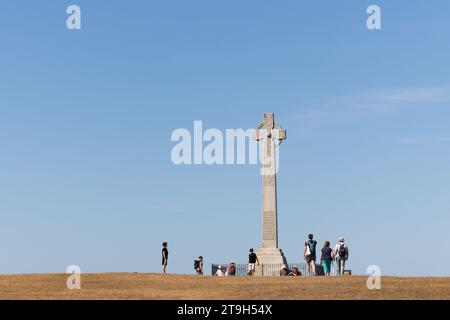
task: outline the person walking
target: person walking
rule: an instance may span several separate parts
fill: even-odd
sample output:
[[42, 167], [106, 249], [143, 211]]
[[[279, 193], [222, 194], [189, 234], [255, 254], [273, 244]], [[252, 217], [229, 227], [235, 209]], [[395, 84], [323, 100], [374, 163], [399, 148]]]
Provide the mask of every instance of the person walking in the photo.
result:
[[254, 252], [254, 250], [252, 247], [249, 251], [248, 275], [254, 275], [255, 269], [255, 264], [259, 265], [259, 261], [257, 256]]
[[336, 258], [337, 272], [338, 275], [342, 275], [344, 274], [346, 261], [348, 260], [349, 252], [348, 247], [345, 242], [343, 237], [340, 237], [334, 249], [334, 254]]
[[316, 271], [315, 269], [316, 255], [316, 248], [317, 242], [314, 238], [313, 234], [309, 234], [308, 236], [308, 240], [305, 244], [304, 249], [304, 258], [306, 262], [307, 266], [306, 267], [306, 273], [309, 275], [315, 275]]
[[324, 269], [325, 276], [330, 276], [331, 266], [334, 257], [334, 253], [333, 251], [330, 247], [330, 243], [329, 241], [325, 241], [323, 247], [321, 251], [321, 256], [320, 260], [322, 265]]
[[168, 261], [168, 256], [169, 254], [167, 246], [168, 246], [167, 242], [165, 240], [162, 244], [163, 248], [162, 249], [162, 262], [163, 274], [166, 274], [166, 272]]

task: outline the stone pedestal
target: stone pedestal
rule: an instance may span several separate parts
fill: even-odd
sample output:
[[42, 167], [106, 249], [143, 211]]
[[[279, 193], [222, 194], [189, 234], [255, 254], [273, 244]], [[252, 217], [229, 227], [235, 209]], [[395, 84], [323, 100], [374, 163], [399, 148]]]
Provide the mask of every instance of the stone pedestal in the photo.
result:
[[281, 249], [273, 248], [263, 248], [258, 250], [256, 254], [257, 254], [260, 265], [256, 267], [255, 274], [262, 276], [279, 276], [279, 273], [283, 264], [287, 265], [287, 261]]
[[287, 261], [281, 249], [273, 248], [262, 248], [256, 252], [260, 264], [287, 264]]

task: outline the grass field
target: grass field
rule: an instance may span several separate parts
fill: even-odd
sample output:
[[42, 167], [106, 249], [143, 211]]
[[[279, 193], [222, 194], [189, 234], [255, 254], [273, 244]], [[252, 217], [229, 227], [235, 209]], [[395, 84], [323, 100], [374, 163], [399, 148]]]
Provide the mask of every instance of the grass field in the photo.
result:
[[381, 290], [368, 290], [366, 285], [367, 277], [358, 276], [334, 277], [329, 278], [321, 277], [226, 277], [220, 278], [207, 276], [199, 277], [188, 275], [173, 275], [122, 273], [105, 273], [101, 274], [81, 274], [81, 290], [69, 290], [66, 286], [67, 274], [6, 275], [0, 277], [0, 299], [239, 299], [373, 299], [450, 299], [450, 278], [418, 278], [382, 277]]

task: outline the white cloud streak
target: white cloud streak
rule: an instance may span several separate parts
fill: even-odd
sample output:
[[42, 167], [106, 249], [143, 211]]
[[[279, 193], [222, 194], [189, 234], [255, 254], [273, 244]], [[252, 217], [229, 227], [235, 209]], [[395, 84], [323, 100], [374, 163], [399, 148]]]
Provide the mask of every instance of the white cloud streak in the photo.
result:
[[298, 119], [315, 120], [347, 119], [350, 117], [358, 117], [370, 115], [375, 113], [390, 112], [412, 108], [422, 108], [432, 106], [440, 105], [448, 103], [450, 107], [450, 84], [443, 86], [437, 86], [395, 89], [381, 89], [368, 92], [323, 99], [311, 102], [309, 107], [302, 108], [294, 117]]
[[397, 143], [404, 144], [416, 145], [417, 144], [446, 144], [450, 143], [450, 137], [434, 137], [430, 138], [401, 138], [396, 141]]

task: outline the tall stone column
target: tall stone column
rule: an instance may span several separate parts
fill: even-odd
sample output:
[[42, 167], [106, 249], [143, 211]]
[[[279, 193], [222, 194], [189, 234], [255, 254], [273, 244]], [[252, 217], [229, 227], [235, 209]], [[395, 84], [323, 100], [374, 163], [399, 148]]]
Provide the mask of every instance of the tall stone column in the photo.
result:
[[[264, 151], [262, 174], [262, 240], [261, 247], [257, 252], [257, 254], [260, 264], [282, 264], [287, 262], [282, 251], [278, 246], [278, 223], [277, 200], [277, 165], [276, 148], [286, 137], [286, 131], [281, 128], [276, 128], [273, 113], [264, 113], [264, 122], [256, 130], [256, 139], [262, 142]], [[262, 273], [263, 265], [255, 270], [260, 274]], [[273, 269], [278, 275], [278, 270]]]

